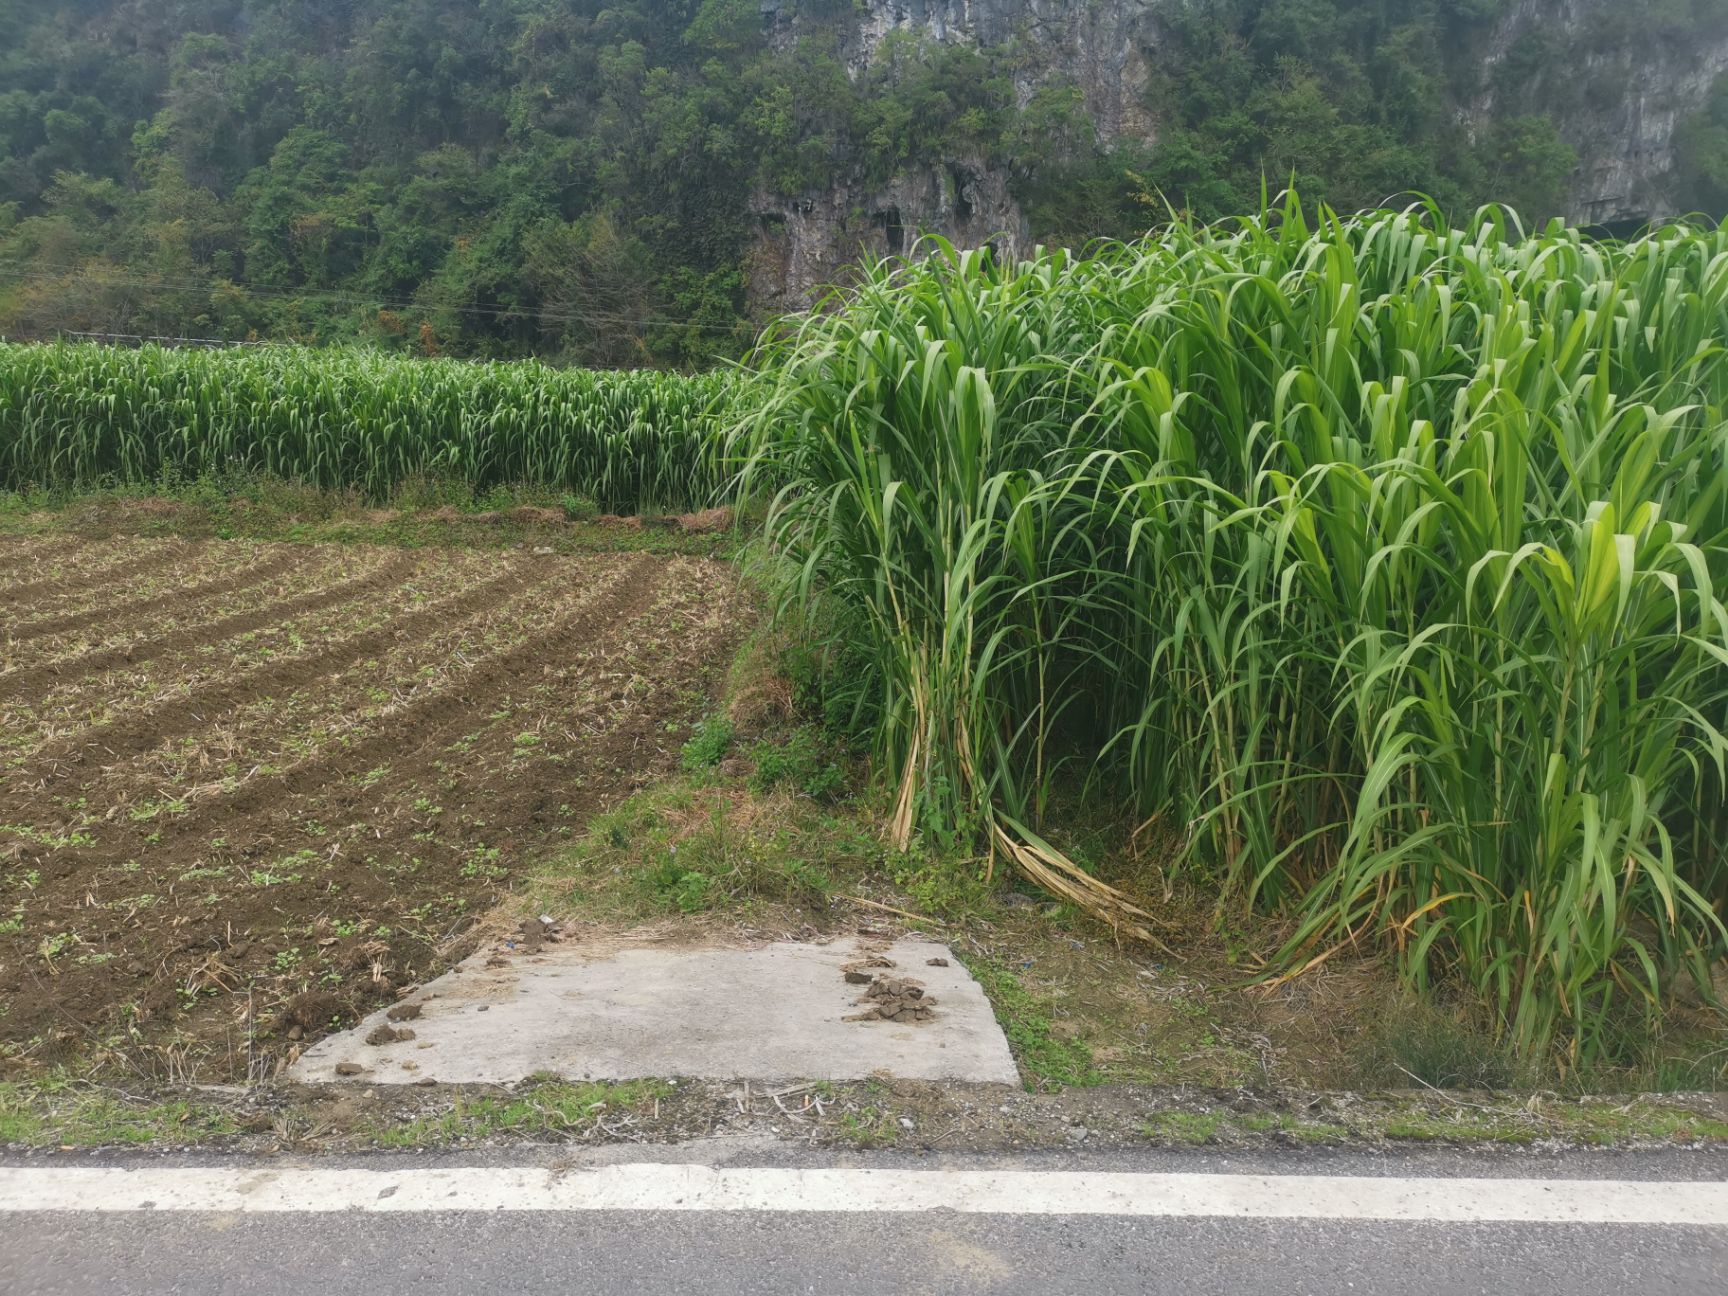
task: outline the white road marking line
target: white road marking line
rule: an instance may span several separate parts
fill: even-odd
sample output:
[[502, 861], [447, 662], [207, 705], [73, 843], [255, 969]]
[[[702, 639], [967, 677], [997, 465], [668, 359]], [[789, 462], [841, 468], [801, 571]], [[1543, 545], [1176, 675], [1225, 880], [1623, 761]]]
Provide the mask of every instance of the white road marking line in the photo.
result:
[[228, 1213], [315, 1212], [553, 1211], [921, 1212], [1419, 1221], [1662, 1224], [1728, 1228], [1728, 1183], [1607, 1180], [1355, 1177], [1347, 1176], [1083, 1172], [721, 1168], [682, 1164], [630, 1164], [561, 1171], [525, 1167], [376, 1170], [360, 1168], [0, 1168], [0, 1213], [33, 1212], [191, 1211]]

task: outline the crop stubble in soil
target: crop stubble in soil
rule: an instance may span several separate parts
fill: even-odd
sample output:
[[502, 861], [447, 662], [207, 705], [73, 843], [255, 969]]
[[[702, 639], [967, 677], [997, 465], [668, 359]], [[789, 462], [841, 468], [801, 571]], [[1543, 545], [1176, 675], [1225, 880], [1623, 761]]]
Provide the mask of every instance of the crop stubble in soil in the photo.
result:
[[0, 586], [0, 607], [15, 617], [17, 609], [38, 601], [47, 610], [85, 590], [104, 586], [123, 589], [124, 583], [185, 558], [191, 546], [179, 540], [135, 541], [121, 548], [104, 551], [100, 545], [72, 542], [24, 570], [30, 579], [14, 581], [17, 571], [6, 570], [7, 582]]
[[[157, 609], [157, 599], [147, 596], [112, 606], [104, 606], [107, 600], [78, 612], [30, 620], [19, 626], [11, 636], [16, 641], [32, 640], [48, 635], [59, 635], [89, 626], [122, 624], [133, 614], [146, 617]], [[295, 554], [277, 549], [256, 562], [184, 589], [184, 596], [193, 599], [205, 599], [263, 582], [292, 565], [295, 559]]]
[[[459, 932], [496, 897], [514, 869], [606, 803], [674, 766], [683, 724], [716, 683], [736, 634], [730, 567], [695, 558], [466, 555], [440, 575], [443, 554], [302, 546], [254, 546], [243, 570], [233, 570], [226, 545], [215, 543], [152, 552], [150, 562], [175, 564], [184, 586], [160, 598], [161, 635], [140, 627], [125, 641], [45, 661], [53, 636], [13, 643], [0, 682], [0, 707], [49, 686], [94, 695], [81, 713], [106, 717], [76, 729], [25, 733], [8, 747], [0, 810], [0, 1068], [24, 1068], [81, 1054], [219, 1079], [266, 1075], [306, 1041], [439, 969]], [[266, 625], [269, 607], [226, 613], [221, 599], [297, 562], [323, 562], [322, 582], [277, 602], [277, 619], [318, 610], [321, 639], [298, 630], [294, 651], [211, 673], [209, 644]], [[36, 620], [69, 597], [33, 564], [7, 569], [0, 546], [0, 619]], [[133, 546], [114, 545], [110, 556], [81, 551], [66, 576], [87, 590], [109, 571], [121, 618], [137, 616], [130, 578], [149, 567]], [[119, 696], [120, 671], [147, 662], [162, 691]], [[343, 711], [340, 729], [295, 729], [296, 711]], [[390, 604], [399, 583], [425, 581], [428, 597]], [[204, 664], [178, 689], [171, 681], [202, 648]], [[382, 606], [383, 623], [344, 631]], [[427, 662], [419, 644], [456, 645]], [[72, 624], [102, 632], [86, 607]]]
[[371, 572], [302, 595], [278, 598], [262, 609], [232, 613], [216, 620], [153, 636], [147, 634], [110, 646], [91, 649], [66, 659], [48, 661], [33, 669], [12, 671], [3, 678], [7, 695], [21, 696], [61, 679], [78, 679], [123, 665], [136, 665], [199, 646], [235, 638], [292, 615], [325, 609], [389, 586], [409, 565], [398, 561]]

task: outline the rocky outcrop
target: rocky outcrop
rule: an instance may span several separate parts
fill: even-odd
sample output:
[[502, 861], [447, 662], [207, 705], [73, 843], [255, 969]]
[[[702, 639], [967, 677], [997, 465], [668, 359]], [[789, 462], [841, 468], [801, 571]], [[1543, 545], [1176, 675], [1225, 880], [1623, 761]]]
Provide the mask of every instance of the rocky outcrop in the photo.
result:
[[[1515, 0], [1463, 57], [1475, 65], [1454, 84], [1475, 85], [1457, 104], [1458, 120], [1473, 133], [1505, 114], [1546, 112], [1580, 158], [1563, 214], [1576, 224], [1637, 224], [1679, 213], [1683, 204], [1673, 179], [1675, 127], [1701, 106], [1715, 78], [1728, 70], [1728, 25], [1664, 30], [1625, 21], [1624, 0]], [[852, 74], [861, 74], [893, 32], [1009, 50], [1017, 96], [1024, 102], [1053, 77], [1078, 88], [1101, 144], [1125, 137], [1155, 140], [1159, 131], [1145, 92], [1162, 51], [1158, 12], [1178, 0], [852, 0], [761, 0], [764, 22], [773, 40], [787, 45], [813, 30], [838, 31], [839, 53]], [[757, 229], [750, 265], [751, 302], [764, 313], [804, 308], [861, 256], [897, 254], [923, 233], [936, 232], [965, 247], [992, 241], [1009, 254], [1025, 246], [1033, 235], [1011, 189], [1010, 176], [973, 157], [914, 169], [881, 186], [846, 179], [826, 190], [796, 195], [758, 193], [752, 206]], [[1543, 78], [1533, 84], [1509, 74], [1511, 58], [1535, 35], [1552, 51]]]
[[[1103, 144], [1125, 135], [1150, 138], [1155, 128], [1144, 94], [1159, 36], [1155, 16], [1164, 0], [862, 0], [836, 16], [836, 6], [805, 0], [762, 0], [763, 17], [776, 44], [789, 45], [819, 26], [825, 32], [838, 27], [840, 56], [853, 76], [862, 75], [889, 36], [899, 31], [942, 42], [1012, 48], [1016, 93], [1023, 104], [1053, 76], [1078, 88], [1093, 128]], [[924, 233], [940, 234], [963, 248], [991, 244], [1008, 256], [1028, 246], [1032, 231], [1011, 190], [1009, 175], [976, 157], [961, 157], [907, 171], [886, 185], [871, 185], [856, 175], [826, 190], [793, 195], [760, 192], [751, 205], [757, 231], [748, 264], [751, 305], [764, 313], [803, 309], [826, 287], [844, 279], [847, 268], [861, 257], [897, 255]]]
[[884, 187], [855, 182], [791, 197], [762, 192], [756, 195], [752, 207], [758, 231], [747, 264], [752, 302], [765, 312], [778, 313], [806, 308], [820, 287], [842, 281], [846, 267], [861, 261], [902, 254], [924, 233], [938, 233], [964, 248], [992, 243], [1002, 255], [1015, 256], [1029, 243], [1025, 217], [1010, 193], [1005, 175], [972, 158], [906, 171]]
[[[1087, 110], [1101, 139], [1107, 142], [1123, 134], [1148, 135], [1153, 125], [1143, 97], [1159, 38], [1156, 13], [1171, 0], [860, 0], [840, 27], [840, 55], [854, 74], [864, 71], [888, 36], [900, 31], [939, 41], [990, 47], [1012, 46], [1017, 54], [1015, 80], [1024, 99], [1049, 75], [1057, 74], [1081, 88]], [[817, 24], [828, 30], [835, 22], [832, 6], [802, 0], [761, 0], [774, 41], [787, 46]]]
[[[1481, 92], [1464, 107], [1465, 121], [1478, 130], [1498, 114], [1546, 110], [1581, 161], [1570, 183], [1565, 218], [1583, 225], [1635, 226], [1683, 213], [1685, 201], [1675, 186], [1675, 138], [1678, 125], [1702, 106], [1716, 78], [1728, 71], [1728, 23], [1688, 30], [1621, 27], [1605, 39], [1600, 26], [1624, 0], [1518, 0], [1495, 26], [1481, 60]], [[1522, 43], [1535, 38], [1569, 53], [1538, 78], [1533, 94], [1513, 76], [1496, 76]]]

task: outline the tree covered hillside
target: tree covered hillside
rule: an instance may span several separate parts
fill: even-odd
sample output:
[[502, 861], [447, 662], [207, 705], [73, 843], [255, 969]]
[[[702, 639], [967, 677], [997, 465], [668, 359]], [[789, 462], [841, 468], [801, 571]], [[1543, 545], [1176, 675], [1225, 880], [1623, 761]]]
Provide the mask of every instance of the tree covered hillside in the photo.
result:
[[[0, 0], [0, 334], [16, 338], [79, 331], [228, 338], [357, 339], [404, 350], [498, 357], [534, 353], [583, 363], [692, 365], [741, 348], [752, 332], [746, 268], [753, 197], [885, 182], [906, 167], [964, 155], [1006, 172], [1036, 236], [1072, 241], [1131, 233], [1158, 219], [1164, 198], [1208, 218], [1257, 206], [1262, 177], [1296, 176], [1305, 194], [1351, 208], [1420, 189], [1453, 210], [1500, 198], [1537, 217], [1553, 211], [1576, 158], [1554, 126], [1568, 94], [1618, 92], [1565, 71], [1566, 49], [1533, 47], [1497, 62], [1493, 120], [1467, 126], [1456, 105], [1483, 94], [1480, 49], [1510, 0], [1169, 0], [1160, 15], [1159, 71], [1144, 91], [1155, 134], [1099, 144], [1073, 84], [1027, 73], [1034, 34], [986, 49], [896, 34], [864, 71], [844, 61], [845, 36], [865, 1], [805, 0], [792, 36], [747, 0]], [[1614, 9], [1639, 38], [1671, 37], [1722, 19], [1726, 0], [1633, 0]], [[1683, 127], [1701, 202], [1724, 197], [1721, 102]]]

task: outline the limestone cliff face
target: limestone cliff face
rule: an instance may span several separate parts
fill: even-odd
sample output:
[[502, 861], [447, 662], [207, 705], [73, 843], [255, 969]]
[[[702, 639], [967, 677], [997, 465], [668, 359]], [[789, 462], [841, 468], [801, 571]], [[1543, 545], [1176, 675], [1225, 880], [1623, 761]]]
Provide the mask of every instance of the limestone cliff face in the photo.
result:
[[[1009, 175], [974, 157], [956, 157], [905, 172], [883, 187], [851, 177], [826, 190], [799, 194], [758, 193], [752, 205], [758, 234], [749, 262], [752, 305], [768, 313], [804, 308], [861, 256], [893, 255], [924, 233], [938, 233], [965, 248], [991, 243], [1008, 256], [1024, 250], [1032, 240], [1027, 221], [1011, 191]], [[1022, 103], [1053, 75], [1078, 86], [1098, 138], [1106, 143], [1124, 134], [1151, 138], [1156, 128], [1143, 95], [1158, 39], [1155, 14], [1163, 0], [859, 0], [841, 29], [840, 54], [853, 76], [863, 73], [891, 33], [906, 32], [939, 41], [1015, 49], [1015, 84]], [[811, 0], [762, 0], [762, 11], [773, 41], [792, 44], [811, 26]], [[815, 22], [832, 23], [833, 7], [818, 0]]]
[[753, 305], [767, 313], [784, 313], [806, 308], [821, 288], [841, 278], [844, 268], [861, 260], [898, 254], [923, 233], [938, 233], [962, 247], [977, 247], [991, 241], [1005, 255], [1013, 256], [1030, 243], [1025, 217], [1010, 193], [1006, 176], [974, 159], [957, 159], [904, 172], [885, 187], [845, 183], [818, 192], [790, 197], [766, 193], [756, 194], [753, 204], [758, 234], [747, 265]]
[[[1581, 162], [1571, 181], [1565, 218], [1578, 224], [1639, 225], [1682, 213], [1673, 175], [1676, 126], [1702, 106], [1715, 78], [1728, 70], [1728, 29], [1689, 32], [1633, 31], [1607, 43], [1583, 39], [1565, 65], [1547, 68], [1539, 83], [1537, 101], [1506, 105], [1512, 112], [1541, 108], [1544, 91], [1560, 134], [1576, 151]], [[1496, 26], [1482, 60], [1482, 85], [1494, 86], [1496, 71], [1528, 37], [1582, 33], [1623, 0], [1518, 0]], [[1493, 116], [1504, 93], [1487, 89], [1464, 107], [1464, 120], [1478, 126]], [[1588, 88], [1566, 95], [1567, 84]]]
[[[1477, 88], [1457, 104], [1458, 120], [1470, 131], [1480, 130], [1499, 113], [1548, 112], [1580, 158], [1563, 214], [1574, 223], [1639, 223], [1676, 214], [1680, 206], [1672, 178], [1675, 126], [1700, 108], [1716, 76], [1728, 70], [1728, 27], [1698, 32], [1651, 32], [1623, 23], [1615, 40], [1583, 39], [1626, 0], [1515, 0], [1470, 52]], [[1159, 127], [1144, 93], [1164, 48], [1158, 13], [1181, 0], [853, 0], [840, 31], [840, 52], [851, 73], [862, 73], [892, 32], [1012, 50], [1015, 87], [1023, 102], [1052, 77], [1078, 87], [1101, 144], [1125, 137], [1156, 141]], [[802, 309], [862, 254], [892, 255], [923, 232], [939, 233], [965, 247], [992, 241], [1005, 252], [1019, 252], [1033, 237], [1006, 175], [976, 158], [954, 158], [904, 173], [883, 187], [848, 179], [820, 192], [788, 195], [760, 192], [753, 203], [758, 233], [752, 256], [751, 296], [762, 310]], [[761, 0], [764, 24], [775, 42], [792, 43], [814, 23], [833, 24], [835, 0]], [[1532, 37], [1582, 51], [1548, 66], [1536, 84], [1497, 74]]]
[[[1125, 132], [1148, 133], [1154, 125], [1142, 101], [1149, 67], [1158, 45], [1157, 11], [1170, 0], [860, 0], [842, 34], [842, 55], [853, 72], [863, 71], [889, 34], [906, 31], [943, 42], [962, 42], [983, 47], [1013, 46], [1024, 60], [1016, 79], [1026, 94], [1048, 75], [1056, 73], [1078, 85], [1101, 138], [1107, 141]], [[809, 0], [761, 0], [774, 37], [784, 43], [797, 39], [806, 23]]]

